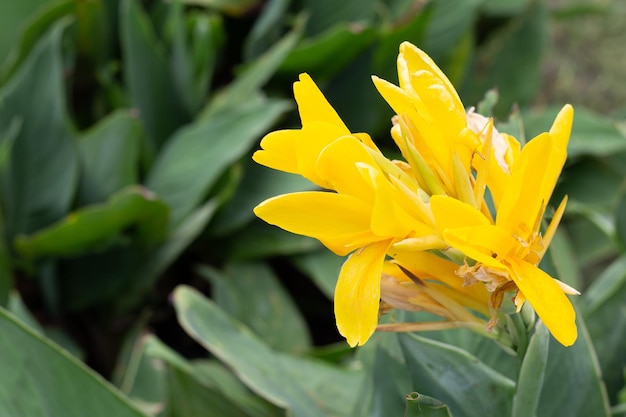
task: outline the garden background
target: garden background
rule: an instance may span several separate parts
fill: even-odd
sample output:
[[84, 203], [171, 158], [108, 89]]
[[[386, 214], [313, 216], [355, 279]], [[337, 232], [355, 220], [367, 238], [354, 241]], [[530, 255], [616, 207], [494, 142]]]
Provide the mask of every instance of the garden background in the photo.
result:
[[28, 0], [0, 2], [0, 306], [0, 416], [375, 416], [428, 415], [405, 396], [414, 391], [444, 402], [453, 416], [516, 415], [514, 401], [519, 364], [493, 342], [463, 330], [402, 335], [378, 334], [362, 348], [350, 349], [336, 331], [331, 300], [342, 259], [326, 251], [319, 242], [282, 231], [255, 218], [251, 209], [266, 197], [315, 187], [306, 180], [258, 166], [249, 158], [266, 132], [299, 125], [291, 88], [301, 72], [309, 72], [352, 131], [367, 131], [388, 155], [394, 155], [389, 134], [391, 111], [370, 82], [372, 73], [394, 82], [399, 43], [408, 40], [426, 51], [448, 75], [465, 104], [493, 114], [500, 130], [528, 139], [548, 129], [558, 109], [567, 101], [575, 106], [575, 118], [568, 159], [553, 200], [570, 195], [565, 218], [541, 267], [583, 292], [575, 301], [580, 337], [569, 349], [551, 341], [535, 416], [626, 416], [626, 74], [625, 33], [626, 3], [619, 1], [475, 0], [201, 0], [165, 1], [111, 0]]

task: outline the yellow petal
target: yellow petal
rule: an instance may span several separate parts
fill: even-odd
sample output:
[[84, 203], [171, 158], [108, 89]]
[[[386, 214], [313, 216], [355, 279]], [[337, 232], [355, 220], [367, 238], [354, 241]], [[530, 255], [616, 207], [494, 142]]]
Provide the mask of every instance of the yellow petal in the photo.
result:
[[334, 300], [334, 308], [337, 327], [340, 333], [344, 336], [351, 347], [364, 344], [375, 330], [378, 322], [378, 311], [380, 295], [380, 288], [381, 274], [386, 253], [391, 243], [391, 239], [379, 242], [373, 243], [353, 253], [342, 266], [336, 286]]
[[300, 134], [300, 130], [282, 130], [269, 133], [264, 137], [260, 143], [262, 150], [256, 151], [253, 156], [253, 160], [262, 165], [275, 169], [291, 173], [299, 173], [297, 161], [296, 148], [296, 143]]
[[332, 188], [331, 184], [323, 178], [318, 175], [316, 168], [316, 164], [320, 154], [324, 148], [342, 136], [349, 134], [344, 129], [326, 122], [316, 121], [310, 121], [303, 127], [296, 143], [296, 149], [298, 172], [308, 179], [324, 188]]
[[443, 233], [443, 237], [449, 245], [471, 258], [488, 266], [499, 269], [505, 269], [500, 260], [505, 258], [520, 244], [505, 230], [493, 225], [478, 226], [452, 229], [446, 229]]
[[280, 195], [264, 201], [254, 209], [255, 214], [266, 222], [282, 228], [290, 232], [316, 238], [324, 243], [328, 242], [333, 248], [354, 245], [354, 240], [358, 238], [361, 244], [381, 239], [370, 233], [370, 206], [351, 196], [332, 193], [311, 191]]
[[337, 113], [329, 103], [315, 83], [308, 74], [302, 73], [299, 77], [300, 81], [294, 83], [293, 87], [294, 91], [294, 95], [298, 104], [298, 108], [303, 127], [312, 122], [322, 122], [339, 127], [343, 130], [343, 134], [349, 134], [349, 131]]
[[437, 195], [431, 197], [430, 204], [437, 226], [441, 230], [483, 225], [490, 225], [489, 219], [473, 206], [448, 196]]
[[365, 180], [357, 164], [361, 163], [376, 167], [376, 163], [367, 150], [365, 145], [352, 136], [343, 136], [325, 147], [321, 152], [316, 162], [315, 168], [318, 176], [328, 182], [334, 190], [340, 193], [354, 196], [364, 201], [374, 202], [374, 193], [369, 181]]
[[571, 303], [559, 285], [552, 277], [533, 265], [521, 260], [510, 259], [510, 276], [554, 337], [558, 341], [565, 346], [571, 346], [577, 339], [577, 330], [575, 321], [576, 313]]
[[401, 85], [404, 89], [402, 82], [408, 78], [403, 73], [400, 77], [400, 67], [402, 61], [402, 66], [407, 69], [402, 72], [406, 71], [407, 75], [421, 70], [425, 70], [430, 72], [435, 75], [439, 82], [445, 89], [451, 98], [453, 108], [464, 112], [464, 108], [457, 92], [447, 77], [430, 57], [430, 56], [409, 42], [403, 42], [400, 46], [400, 51], [398, 59], [398, 69]]
[[567, 103], [557, 115], [549, 132], [555, 139], [559, 148], [566, 149], [571, 132], [573, 122], [574, 112], [573, 107]]

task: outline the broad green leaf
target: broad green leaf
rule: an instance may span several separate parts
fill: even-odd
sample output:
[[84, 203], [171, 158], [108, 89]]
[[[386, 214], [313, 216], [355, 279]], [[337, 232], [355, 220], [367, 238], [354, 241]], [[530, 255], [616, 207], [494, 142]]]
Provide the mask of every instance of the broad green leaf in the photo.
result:
[[480, 10], [489, 15], [504, 16], [511, 15], [515, 15], [523, 12], [528, 6], [531, 0], [484, 0]]
[[564, 195], [568, 195], [569, 199], [584, 203], [592, 207], [597, 208], [612, 207], [616, 204], [623, 177], [610, 166], [600, 159], [593, 157], [586, 157], [574, 162], [566, 167], [563, 173], [562, 178], [555, 191], [554, 202], [558, 202]]
[[316, 240], [309, 237], [289, 233], [275, 226], [270, 225], [259, 220], [252, 223], [247, 227], [237, 233], [231, 234], [225, 244], [228, 251], [226, 255], [230, 261], [238, 261], [256, 259], [279, 255], [287, 255], [303, 253], [319, 250], [322, 245]]
[[548, 250], [549, 258], [554, 266], [555, 274], [553, 276], [573, 287], [579, 289], [583, 289], [583, 282], [580, 269], [579, 261], [574, 251], [571, 240], [565, 228], [559, 228], [555, 234]]
[[295, 46], [300, 36], [301, 29], [298, 23], [293, 31], [286, 35], [279, 41], [274, 44], [271, 48], [253, 62], [249, 63], [235, 79], [212, 99], [203, 110], [200, 119], [206, 119], [213, 117], [224, 117], [220, 114], [234, 111], [238, 107], [242, 105], [249, 105], [252, 97], [259, 96], [260, 88], [268, 81]]
[[574, 345], [565, 348], [552, 337], [550, 342], [547, 365], [544, 376], [544, 382], [537, 411], [537, 417], [549, 417], [559, 415], [575, 417], [581, 417], [594, 416], [601, 417], [610, 415], [608, 399], [601, 377], [598, 361], [593, 345], [583, 318], [578, 314], [577, 320], [578, 338]]
[[439, 399], [449, 406], [455, 417], [471, 416], [480, 417], [487, 415], [501, 416], [510, 415], [515, 383], [483, 363], [474, 356], [459, 348], [411, 334], [400, 334], [399, 338], [406, 362], [412, 381], [412, 388], [426, 395]]
[[0, 307], [6, 307], [9, 300], [11, 291], [13, 287], [13, 279], [11, 255], [8, 248], [7, 243], [5, 239], [4, 220], [1, 215], [0, 211]]
[[170, 58], [174, 84], [178, 95], [182, 100], [188, 114], [195, 115], [205, 102], [215, 67], [219, 50], [222, 43], [222, 20], [218, 15], [198, 12], [187, 18], [183, 12], [183, 5], [178, 1], [173, 1], [170, 6], [170, 18], [172, 30], [172, 50]]
[[339, 2], [332, 0], [303, 0], [301, 8], [310, 14], [308, 19], [306, 31], [308, 36], [316, 36], [328, 31], [332, 31], [334, 26], [348, 22], [357, 27], [371, 23], [377, 11], [377, 0], [346, 0]]
[[300, 270], [313, 280], [318, 287], [329, 299], [333, 299], [334, 291], [341, 267], [345, 261], [345, 257], [338, 256], [328, 250], [324, 250], [293, 256], [290, 259]]
[[243, 177], [233, 196], [220, 210], [216, 215], [210, 229], [211, 235], [223, 236], [241, 228], [255, 218], [253, 211], [254, 207], [266, 199], [279, 194], [316, 189], [315, 185], [308, 180], [300, 176], [266, 168], [249, 159], [245, 161]]
[[437, 399], [423, 395], [416, 392], [406, 395], [406, 410], [404, 416], [407, 417], [452, 417], [449, 407]]
[[273, 351], [256, 337], [245, 326], [229, 317], [214, 303], [189, 287], [179, 286], [174, 293], [174, 302], [179, 322], [190, 335], [218, 358], [232, 368], [242, 382], [259, 395], [271, 402], [289, 410], [293, 416], [306, 417], [349, 416], [356, 400], [355, 390], [361, 379], [360, 372], [348, 371], [320, 362]]
[[537, 321], [535, 329], [521, 363], [521, 367], [517, 381], [515, 395], [513, 399], [512, 417], [523, 417], [532, 416], [536, 414], [538, 404], [540, 395], [543, 388], [544, 374], [547, 362], [550, 338], [550, 334], [541, 321]]
[[133, 305], [152, 289], [155, 282], [158, 278], [183, 252], [202, 232], [215, 213], [218, 204], [217, 200], [213, 198], [192, 212], [168, 235], [166, 240], [140, 259], [140, 264], [137, 268], [138, 272], [133, 276], [132, 285], [118, 300], [120, 305]]
[[595, 348], [609, 396], [614, 402], [618, 391], [624, 384], [623, 370], [626, 369], [626, 334], [619, 330], [626, 328], [626, 305], [624, 301], [626, 297], [626, 257], [622, 255], [607, 267], [602, 273], [582, 295], [582, 310], [589, 329], [589, 333]]
[[198, 268], [198, 273], [209, 280], [212, 284], [212, 294], [215, 301], [222, 309], [235, 319], [240, 321], [254, 331], [260, 339], [273, 349], [297, 354], [306, 352], [309, 348], [311, 343], [310, 336], [304, 319], [288, 293], [280, 283], [269, 267], [260, 262], [227, 264], [223, 272], [205, 267]]
[[4, 380], [0, 388], [0, 416], [23, 416], [36, 417], [40, 416], [89, 417], [146, 417], [113, 387], [75, 358], [23, 324], [9, 313], [0, 307], [0, 372]]
[[77, 210], [60, 222], [29, 236], [19, 236], [16, 240], [16, 246], [21, 255], [27, 258], [35, 258], [55, 256], [67, 257], [89, 252], [108, 244], [119, 234], [132, 225], [136, 226], [139, 240], [146, 244], [154, 244], [160, 242], [164, 237], [168, 214], [168, 207], [144, 189], [133, 185], [113, 195], [107, 203], [90, 206]]
[[[25, 59], [34, 45], [55, 22], [61, 18], [72, 13], [76, 6], [73, 0], [64, 0], [51, 2], [43, 0], [31, 0], [33, 1], [9, 2], [3, 2], [0, 6], [0, 26], [0, 44], [11, 41], [5, 45], [12, 49], [5, 49], [4, 45], [0, 45], [0, 86], [5, 83]], [[19, 32], [12, 25], [21, 25], [21, 31], [19, 39], [14, 36]], [[8, 4], [12, 11], [3, 10]], [[37, 4], [41, 5], [37, 9], [33, 9]], [[20, 18], [15, 15], [24, 13]], [[25, 6], [23, 10], [16, 10]]]
[[[626, 137], [624, 131], [624, 127], [615, 121], [579, 106], [575, 108], [575, 113], [568, 150], [569, 158], [575, 158], [584, 155], [607, 156], [626, 150]], [[561, 106], [551, 106], [538, 112], [529, 111], [523, 115], [529, 139], [540, 133], [548, 130]]]
[[230, 15], [239, 16], [243, 14], [252, 8], [260, 2], [260, 0], [181, 0], [183, 4], [205, 7], [215, 9]]
[[79, 202], [83, 205], [101, 202], [107, 199], [113, 194], [126, 186], [137, 183], [138, 177], [138, 149], [140, 138], [140, 127], [137, 120], [129, 112], [120, 110], [103, 119], [93, 128], [80, 137], [78, 142], [79, 148], [81, 174], [78, 192]]
[[69, 208], [75, 191], [77, 179], [77, 155], [72, 133], [68, 124], [64, 96], [65, 88], [63, 84], [63, 62], [61, 54], [61, 38], [68, 21], [60, 21], [42, 37], [19, 69], [0, 91], [0, 132], [4, 131], [15, 122], [19, 123], [20, 129], [13, 141], [9, 162], [2, 180], [2, 200], [8, 237], [12, 237], [19, 233], [31, 233], [63, 217]]
[[369, 46], [373, 43], [376, 37], [376, 30], [368, 26], [359, 26], [342, 23], [325, 32], [318, 37], [305, 39], [289, 55], [281, 65], [279, 72], [293, 74], [304, 72], [310, 73], [315, 78], [322, 79], [334, 75], [349, 64]]
[[591, 266], [616, 255], [616, 249], [613, 242], [615, 231], [612, 215], [600, 210], [586, 204], [579, 203], [574, 200], [569, 200], [567, 208], [568, 216], [567, 220], [564, 224], [571, 238], [571, 242], [579, 264], [583, 268]]
[[187, 121], [189, 116], [185, 114], [180, 98], [176, 94], [172, 76], [168, 69], [165, 53], [158, 41], [147, 15], [138, 4], [137, 0], [122, 0], [120, 6], [120, 27], [125, 81], [129, 91], [133, 104], [138, 110], [146, 131], [151, 140], [151, 151], [156, 152], [170, 135], [179, 127]]
[[199, 205], [211, 187], [228, 167], [244, 155], [252, 145], [277, 119], [287, 109], [288, 104], [283, 100], [251, 101], [215, 117], [200, 121], [179, 131], [169, 140], [153, 166], [146, 180], [147, 186], [172, 207], [171, 224], [176, 225]]
[[[466, 78], [463, 87], [463, 95], [469, 103], [477, 102], [489, 88], [498, 88], [500, 98], [495, 108], [495, 116], [503, 116], [509, 113], [514, 103], [524, 105], [534, 98], [537, 91], [541, 84], [541, 66], [543, 53], [547, 44], [549, 16], [546, 4], [542, 2], [533, 2], [531, 7], [507, 22], [501, 30], [495, 32], [480, 50], [473, 71], [473, 76]], [[477, 68], [485, 68], [485, 71], [478, 71]]]
[[280, 37], [282, 27], [281, 22], [287, 18], [286, 13], [291, 0], [269, 0], [265, 4], [248, 35], [244, 44], [244, 53], [245, 61], [250, 61], [259, 56], [265, 51], [269, 49]]
[[167, 400], [166, 409], [166, 415], [185, 417], [192, 416], [220, 417], [225, 416], [258, 417], [277, 417], [283, 414], [281, 410], [253, 394], [230, 372], [214, 360], [198, 360], [191, 362], [187, 360], [153, 336], [147, 336], [144, 341], [142, 355], [145, 360], [156, 361], [166, 364], [165, 375], [166, 394], [161, 398]]
[[406, 362], [398, 341], [398, 335], [394, 333], [380, 333], [374, 334], [367, 344], [357, 350], [357, 357], [366, 374], [365, 379], [357, 395], [359, 399], [352, 413], [353, 416], [372, 417], [402, 416], [406, 406], [405, 397], [413, 389], [411, 384]]
[[616, 237], [621, 245], [622, 252], [626, 252], [626, 193], [623, 193], [620, 198], [617, 207], [615, 214], [615, 221]]

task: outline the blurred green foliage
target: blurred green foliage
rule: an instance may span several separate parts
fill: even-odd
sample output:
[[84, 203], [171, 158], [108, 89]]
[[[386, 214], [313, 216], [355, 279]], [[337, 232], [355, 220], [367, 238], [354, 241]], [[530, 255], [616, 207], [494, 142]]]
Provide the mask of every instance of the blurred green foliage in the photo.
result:
[[301, 72], [309, 72], [353, 131], [369, 131], [385, 149], [392, 113], [370, 83], [372, 74], [395, 81], [395, 61], [400, 41], [409, 40], [429, 53], [448, 74], [467, 106], [477, 105], [492, 87], [493, 112], [501, 129], [527, 139], [548, 128], [560, 103], [542, 109], [532, 105], [540, 92], [551, 24], [604, 9], [552, 8], [542, 0], [239, 0], [144, 1], [134, 0], [32, 0], [0, 3], [0, 306], [0, 415], [21, 416], [319, 416], [482, 415], [605, 416], [623, 411], [626, 358], [626, 141], [624, 120], [614, 120], [577, 106], [569, 160], [554, 196], [570, 195], [566, 218], [543, 265], [550, 273], [584, 292], [576, 301], [581, 336], [573, 348], [562, 348], [538, 329], [530, 340], [526, 360], [546, 366], [519, 364], [492, 342], [461, 330], [416, 335], [378, 334], [365, 347], [351, 351], [334, 330], [331, 298], [341, 259], [323, 250], [318, 242], [278, 230], [255, 219], [251, 208], [269, 196], [314, 187], [303, 179], [257, 166], [249, 158], [263, 134], [275, 128], [298, 126], [290, 85]]

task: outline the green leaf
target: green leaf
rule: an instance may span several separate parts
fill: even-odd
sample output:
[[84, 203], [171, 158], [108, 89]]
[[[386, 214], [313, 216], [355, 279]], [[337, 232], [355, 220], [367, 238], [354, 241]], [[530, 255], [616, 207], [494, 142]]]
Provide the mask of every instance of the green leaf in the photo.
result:
[[246, 61], [252, 60], [260, 55], [271, 47], [278, 39], [281, 33], [281, 21], [289, 16], [285, 16], [289, 5], [290, 0], [269, 0], [265, 4], [248, 35], [244, 44], [244, 56]]
[[260, 88], [268, 81], [295, 46], [300, 36], [301, 29], [299, 24], [295, 26], [294, 30], [277, 42], [267, 51], [252, 63], [248, 64], [240, 74], [226, 87], [217, 94], [208, 104], [202, 112], [200, 118], [205, 119], [212, 117], [221, 117], [220, 113], [228, 113], [234, 110], [241, 105], [249, 105], [252, 97], [259, 96]]
[[176, 225], [195, 208], [201, 203], [211, 187], [229, 166], [243, 156], [253, 144], [277, 119], [288, 107], [287, 102], [280, 100], [264, 100], [260, 101], [252, 101], [212, 118], [200, 121], [177, 132], [168, 142], [156, 161], [146, 180], [147, 186], [172, 207], [171, 224]]
[[543, 388], [544, 376], [548, 355], [550, 335], [544, 324], [539, 320], [535, 327], [535, 331], [531, 338], [523, 359], [521, 365], [520, 373], [517, 382], [515, 395], [513, 399], [512, 417], [525, 417], [535, 415], [539, 401], [540, 394]]
[[483, 3], [481, 9], [484, 12], [489, 15], [502, 16], [511, 15], [515, 15], [523, 12], [525, 8], [527, 8], [531, 0], [483, 0]]
[[626, 256], [622, 255], [607, 267], [602, 273], [582, 295], [582, 311], [589, 328], [589, 333], [594, 345], [607, 389], [609, 397], [614, 401], [619, 390], [624, 385], [623, 372], [626, 367], [626, 334], [616, 330], [626, 328], [626, 308], [624, 304], [626, 297]]
[[311, 342], [309, 333], [304, 319], [288, 293], [282, 286], [269, 267], [259, 262], [227, 264], [222, 273], [207, 267], [200, 267], [197, 272], [212, 283], [212, 292], [215, 302], [226, 312], [252, 329], [270, 348], [296, 354], [306, 352], [310, 347]]
[[626, 252], [626, 193], [623, 193], [619, 201], [615, 215], [615, 225], [616, 237], [618, 241], [621, 245], [622, 252]]
[[146, 244], [156, 244], [164, 238], [167, 223], [168, 207], [144, 189], [133, 186], [127, 188], [112, 196], [106, 204], [92, 205], [76, 211], [60, 222], [29, 236], [19, 236], [16, 240], [16, 247], [22, 256], [29, 258], [38, 258], [46, 256], [72, 256], [92, 251], [109, 243], [115, 237], [131, 225], [136, 225], [139, 240]]
[[339, 2], [332, 0], [303, 0], [301, 8], [310, 14], [307, 24], [307, 35], [314, 36], [332, 30], [333, 27], [348, 22], [355, 26], [371, 23], [377, 11], [377, 0], [346, 0]]
[[193, 416], [220, 417], [224, 416], [253, 417], [262, 417], [279, 416], [283, 414], [279, 408], [275, 407], [253, 394], [237, 380], [235, 376], [216, 361], [200, 360], [190, 362], [165, 345], [155, 337], [150, 335], [144, 339], [143, 357], [149, 360], [163, 362], [167, 365], [165, 374], [167, 407], [168, 414], [182, 417]]
[[294, 74], [305, 72], [309, 73], [315, 78], [321, 79], [334, 75], [349, 64], [369, 46], [374, 42], [377, 33], [376, 29], [366, 26], [358, 26], [342, 23], [325, 32], [318, 37], [305, 39], [289, 55], [281, 65], [280, 72]]
[[230, 234], [246, 225], [255, 218], [253, 211], [254, 207], [266, 199], [280, 194], [317, 189], [315, 185], [308, 180], [300, 176], [271, 169], [260, 165], [250, 159], [244, 161], [243, 172], [243, 177], [232, 198], [222, 207], [212, 223], [210, 231], [213, 236], [224, 236]]
[[288, 409], [294, 416], [305, 417], [349, 416], [356, 400], [354, 391], [360, 380], [360, 373], [353, 371], [347, 371], [316, 361], [273, 351], [256, 337], [245, 326], [226, 315], [219, 307], [190, 287], [180, 286], [174, 291], [174, 303], [179, 321], [185, 331], [217, 357], [229, 366], [250, 389], [274, 404]]
[[120, 7], [120, 25], [125, 81], [128, 87], [133, 104], [139, 111], [140, 117], [151, 140], [150, 151], [156, 152], [170, 135], [180, 126], [186, 122], [189, 116], [185, 114], [180, 98], [176, 94], [165, 56], [157, 39], [148, 17], [135, 0], [122, 0]]
[[[6, 82], [26, 58], [35, 44], [54, 23], [63, 17], [72, 13], [77, 6], [73, 0], [64, 0], [52, 2], [44, 0], [22, 1], [12, 4], [7, 2], [0, 5], [0, 14], [1, 18], [0, 31], [5, 32], [0, 34], [1, 42], [8, 42], [7, 47], [12, 48], [9, 52], [4, 46], [0, 46], [0, 86]], [[24, 13], [20, 18], [16, 18], [15, 7], [18, 3], [22, 7], [30, 3], [26, 8], [31, 9], [18, 11], [19, 14]], [[18, 31], [11, 27], [15, 25], [21, 25], [21, 32], [18, 40], [15, 35]], [[10, 4], [9, 8], [14, 8], [11, 12], [1, 9]], [[41, 4], [38, 9], [31, 8], [37, 3]]]
[[425, 395], [439, 399], [449, 406], [455, 416], [481, 417], [486, 415], [503, 416], [510, 414], [515, 385], [511, 380], [489, 367], [467, 352], [459, 348], [411, 334], [402, 334], [398, 336], [412, 381], [413, 388]]
[[554, 266], [555, 272], [553, 276], [573, 287], [577, 289], [583, 289], [583, 284], [582, 275], [580, 269], [579, 261], [575, 254], [571, 240], [565, 228], [559, 228], [555, 234], [548, 250], [549, 258]]
[[[477, 102], [489, 88], [497, 88], [500, 96], [499, 100], [495, 108], [495, 115], [501, 117], [509, 113], [514, 103], [524, 105], [534, 98], [541, 84], [541, 66], [543, 53], [547, 44], [549, 16], [546, 4], [542, 2], [533, 2], [531, 6], [511, 20], [500, 30], [495, 32], [480, 50], [474, 68], [472, 76], [465, 79], [461, 95], [465, 97], [469, 103]], [[479, 71], [480, 67], [487, 70]]]
[[140, 127], [136, 119], [129, 112], [120, 110], [103, 119], [93, 128], [82, 136], [78, 142], [79, 148], [81, 175], [78, 193], [79, 202], [84, 205], [103, 201], [122, 188], [138, 182], [138, 149], [140, 138]]
[[579, 314], [577, 318], [578, 338], [574, 345], [565, 348], [553, 338], [550, 339], [548, 359], [544, 379], [544, 383], [537, 412], [537, 416], [554, 416], [559, 415], [577, 417], [595, 416], [600, 417], [610, 415], [608, 399], [602, 380], [597, 357], [594, 350], [593, 345], [582, 316]]
[[303, 253], [319, 250], [322, 246], [318, 241], [312, 238], [287, 232], [275, 226], [267, 224], [260, 220], [252, 223], [247, 227], [240, 231], [231, 235], [225, 245], [228, 249], [227, 258], [232, 261], [238, 261], [263, 258], [278, 255], [287, 255]]
[[[576, 107], [570, 140], [568, 147], [569, 158], [576, 158], [584, 155], [607, 156], [626, 150], [625, 126], [609, 118], [598, 115], [582, 107]], [[532, 138], [540, 133], [548, 130], [561, 107], [556, 105], [541, 110], [541, 112], [531, 111], [523, 115], [524, 123], [528, 133], [528, 137]]]
[[407, 417], [452, 417], [449, 407], [437, 399], [420, 394], [416, 392], [406, 395], [406, 410], [404, 416]]
[[59, 219], [66, 214], [74, 194], [77, 180], [77, 157], [72, 133], [68, 125], [64, 99], [63, 66], [61, 51], [61, 38], [68, 21], [60, 21], [38, 42], [20, 68], [0, 91], [0, 132], [17, 121], [21, 127], [14, 139], [11, 149], [11, 154], [3, 181], [2, 200], [8, 237], [12, 237], [19, 233], [30, 233]]
[[81, 417], [85, 416], [96, 417], [146, 417], [113, 387], [76, 359], [50, 341], [33, 331], [0, 307], [0, 372], [4, 378], [0, 390], [0, 415], [11, 416], [48, 416], [57, 415], [67, 417]]
[[198, 6], [215, 9], [234, 16], [239, 16], [243, 14], [259, 3], [261, 0], [181, 0], [183, 4]]
[[334, 291], [341, 267], [345, 261], [345, 257], [338, 256], [328, 250], [324, 250], [293, 256], [290, 259], [301, 271], [311, 278], [318, 287], [329, 299], [333, 299]]

